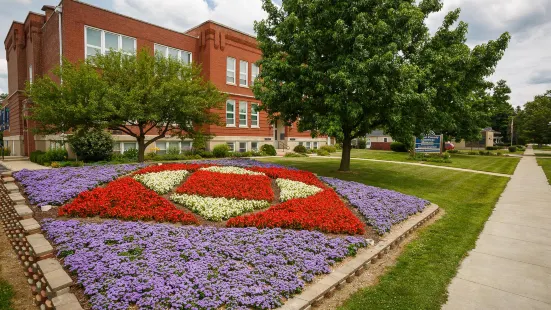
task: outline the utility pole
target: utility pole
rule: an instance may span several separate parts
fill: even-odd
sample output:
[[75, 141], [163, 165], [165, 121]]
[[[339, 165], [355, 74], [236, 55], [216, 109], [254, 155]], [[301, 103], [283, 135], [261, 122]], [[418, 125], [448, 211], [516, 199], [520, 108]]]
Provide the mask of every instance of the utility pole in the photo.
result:
[[511, 126], [511, 140], [510, 144], [511, 146], [513, 145], [514, 129], [514, 116], [512, 117]]

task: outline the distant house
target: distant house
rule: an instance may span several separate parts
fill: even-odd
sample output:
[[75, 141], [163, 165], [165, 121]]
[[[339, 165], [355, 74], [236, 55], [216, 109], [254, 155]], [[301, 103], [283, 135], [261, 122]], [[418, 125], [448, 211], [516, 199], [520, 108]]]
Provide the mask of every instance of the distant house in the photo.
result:
[[[383, 132], [383, 130], [375, 130], [370, 133], [366, 135], [366, 149], [379, 150], [390, 150], [390, 145], [393, 141], [391, 136]], [[358, 140], [354, 139], [352, 143], [353, 147], [358, 147]]]
[[491, 147], [500, 142], [502, 137], [500, 135], [501, 133], [492, 129], [491, 127], [487, 127], [482, 130], [481, 131], [482, 138], [478, 141], [473, 141], [467, 142], [463, 140], [458, 143], [455, 143], [455, 147], [459, 149], [464, 148], [482, 148]]

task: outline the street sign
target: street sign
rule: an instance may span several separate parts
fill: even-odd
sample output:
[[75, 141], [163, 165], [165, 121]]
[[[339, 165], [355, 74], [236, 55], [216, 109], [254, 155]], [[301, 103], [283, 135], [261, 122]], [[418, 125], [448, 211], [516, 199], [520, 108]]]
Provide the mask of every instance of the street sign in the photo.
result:
[[443, 135], [427, 135], [420, 139], [419, 138], [415, 138], [415, 152], [418, 153], [441, 153], [441, 148], [443, 139]]

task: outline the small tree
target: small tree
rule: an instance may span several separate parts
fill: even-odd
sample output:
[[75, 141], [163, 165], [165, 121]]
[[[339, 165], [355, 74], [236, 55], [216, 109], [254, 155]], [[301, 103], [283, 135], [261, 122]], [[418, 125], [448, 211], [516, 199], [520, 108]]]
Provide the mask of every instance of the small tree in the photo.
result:
[[102, 130], [79, 130], [68, 139], [70, 145], [80, 160], [87, 161], [98, 161], [107, 160], [111, 157], [113, 150], [113, 140], [111, 134]]
[[[220, 107], [227, 97], [217, 90], [213, 84], [202, 77], [200, 66], [185, 64], [177, 59], [154, 55], [148, 49], [143, 49], [135, 55], [127, 55], [120, 52], [110, 52], [104, 55], [99, 55], [76, 64], [64, 61], [63, 66], [54, 70], [54, 74], [62, 79], [63, 83], [59, 84], [46, 76], [35, 80], [32, 86], [28, 86], [27, 93], [33, 104], [30, 118], [38, 123], [37, 133], [53, 133], [90, 128], [119, 130], [135, 138], [138, 143], [138, 160], [143, 162], [145, 150], [149, 145], [169, 135], [194, 138], [204, 124], [217, 124], [219, 117], [210, 110]], [[154, 135], [152, 139], [146, 141], [146, 135]]]
[[539, 145], [544, 144], [551, 143], [551, 89], [544, 94], [536, 96], [533, 101], [526, 103], [523, 110], [518, 115], [515, 120], [515, 126], [518, 127], [520, 138], [528, 142], [538, 143]]

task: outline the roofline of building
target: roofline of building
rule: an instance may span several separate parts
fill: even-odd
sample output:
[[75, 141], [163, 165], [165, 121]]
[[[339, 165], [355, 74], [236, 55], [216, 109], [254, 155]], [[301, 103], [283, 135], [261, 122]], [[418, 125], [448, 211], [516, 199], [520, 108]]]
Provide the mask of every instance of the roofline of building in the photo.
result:
[[72, 0], [75, 2], [104, 11], [137, 21], [153, 26], [170, 31], [187, 36], [197, 39], [200, 38], [189, 34], [185, 32], [182, 32], [172, 29], [161, 26], [145, 21], [126, 15], [116, 12], [103, 8], [87, 3], [76, 0]]
[[200, 27], [208, 23], [212, 23], [216, 25], [233, 31], [250, 37], [256, 40], [256, 36], [253, 35], [236, 29], [231, 27], [212, 20], [208, 20], [204, 22], [187, 30], [186, 33], [187, 33]]
[[6, 40], [8, 39], [9, 34], [10, 34], [12, 29], [15, 23], [16, 24], [24, 25], [24, 23], [22, 22], [17, 21], [13, 20], [7, 33], [6, 34], [4, 41], [4, 45], [6, 44]]

